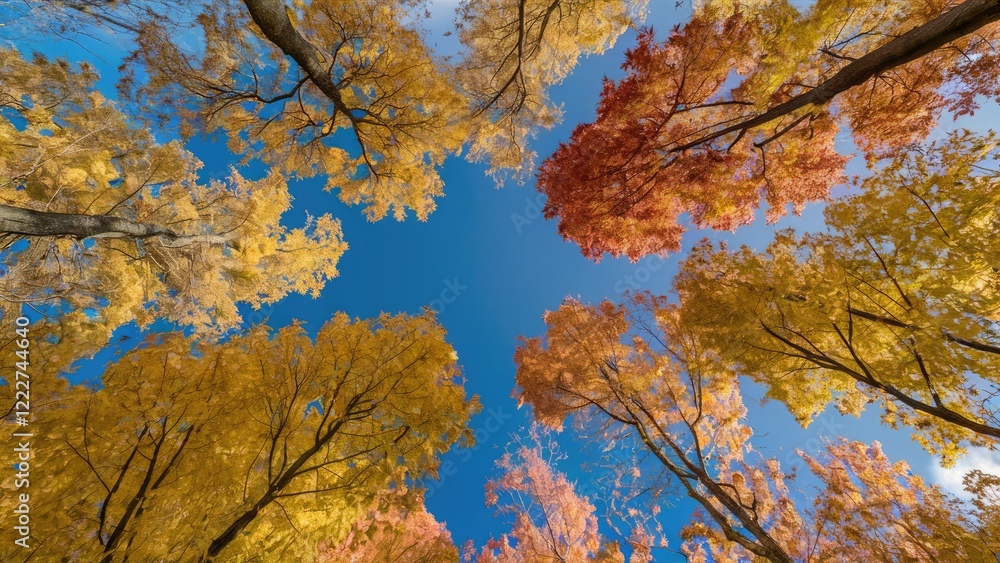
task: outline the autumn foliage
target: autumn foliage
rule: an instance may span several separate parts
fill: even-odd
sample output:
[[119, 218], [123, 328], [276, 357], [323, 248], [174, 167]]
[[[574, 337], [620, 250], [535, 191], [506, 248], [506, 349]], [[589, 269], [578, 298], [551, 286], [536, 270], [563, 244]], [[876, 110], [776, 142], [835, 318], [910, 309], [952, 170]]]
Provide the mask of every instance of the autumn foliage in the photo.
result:
[[403, 563], [458, 562], [458, 552], [445, 525], [439, 522], [426, 510], [421, 493], [401, 487], [383, 493], [371, 504], [371, 508], [354, 522], [344, 538], [337, 542], [326, 540], [319, 543], [317, 561], [323, 563]]
[[285, 177], [275, 171], [258, 180], [249, 180], [233, 169], [227, 178], [204, 180], [198, 173], [203, 164], [178, 142], [157, 143], [150, 131], [127, 118], [117, 106], [94, 89], [97, 74], [87, 63], [75, 69], [66, 61], [50, 61], [40, 56], [28, 62], [12, 49], [0, 50], [0, 71], [5, 76], [0, 88], [0, 183], [0, 249], [6, 266], [0, 277], [0, 315], [12, 320], [25, 303], [83, 322], [100, 319], [108, 333], [134, 320], [142, 328], [159, 317], [209, 333], [219, 333], [239, 326], [238, 302], [260, 308], [293, 292], [317, 296], [327, 281], [337, 275], [336, 263], [346, 248], [338, 222], [329, 215], [311, 218], [298, 228], [287, 228], [281, 220], [292, 204]]
[[522, 180], [534, 170], [535, 159], [529, 143], [540, 129], [553, 127], [561, 118], [561, 108], [549, 96], [548, 90], [564, 80], [584, 56], [603, 53], [629, 27], [642, 19], [649, 0], [604, 1], [600, 0], [469, 0], [460, 4], [457, 21], [460, 40], [465, 48], [457, 65], [456, 74], [475, 118], [469, 137], [470, 159], [489, 162], [488, 172], [500, 182], [509, 176]]
[[768, 396], [783, 402], [804, 425], [831, 403], [843, 413], [857, 415], [869, 405], [880, 405], [886, 425], [909, 427], [925, 447], [950, 459], [962, 451], [963, 444], [990, 445], [1000, 438], [1000, 420], [995, 402], [1000, 386], [997, 376], [1000, 347], [996, 324], [999, 309], [996, 238], [1000, 233], [997, 206], [1000, 184], [992, 163], [998, 151], [996, 136], [956, 132], [941, 141], [909, 148], [879, 162], [878, 173], [863, 181], [861, 192], [826, 207], [827, 232], [799, 235], [790, 231], [779, 232], [766, 251], [717, 249], [704, 242], [695, 247], [675, 281], [685, 323], [704, 332], [706, 340], [744, 374], [767, 386]]
[[[385, 316], [371, 321], [352, 320], [341, 313], [321, 328], [314, 340], [295, 325], [270, 335], [264, 326], [220, 344], [203, 343], [177, 334], [160, 334], [107, 367], [99, 387], [51, 385], [58, 373], [49, 373], [34, 394], [33, 432], [37, 438], [32, 478], [46, 488], [32, 495], [37, 522], [31, 529], [35, 557], [58, 558], [68, 554], [91, 561], [155, 560], [168, 553], [178, 561], [264, 557], [280, 560], [315, 557], [322, 541], [351, 542], [351, 531], [387, 490], [434, 473], [440, 455], [454, 445], [471, 443], [467, 420], [477, 409], [476, 399], [466, 399], [451, 346], [444, 341], [444, 331], [431, 317]], [[3, 560], [15, 560], [24, 553], [9, 541], [0, 548]], [[4, 507], [15, 501], [15, 495], [3, 494]]]
[[[600, 563], [624, 563], [625, 559], [617, 541], [611, 541], [599, 534], [597, 509], [588, 497], [579, 492], [579, 484], [570, 481], [555, 465], [565, 458], [554, 440], [544, 428], [535, 425], [513, 440], [496, 464], [500, 475], [486, 483], [486, 504], [497, 508], [497, 516], [513, 521], [511, 531], [489, 541], [477, 551], [471, 541], [465, 546], [464, 559], [471, 563], [514, 563], [574, 561]], [[648, 544], [638, 541], [648, 539], [638, 528], [629, 540], [633, 551], [629, 563], [646, 563], [651, 560]]]
[[[675, 253], [689, 227], [733, 230], [761, 218], [769, 224], [851, 182], [845, 197], [825, 203], [825, 231], [780, 230], [763, 250], [699, 242], [681, 264], [669, 295], [639, 293], [591, 306], [571, 297], [545, 316], [545, 333], [517, 346], [514, 396], [534, 419], [485, 476], [485, 500], [502, 532], [458, 548], [447, 526], [429, 511], [421, 484], [437, 478], [442, 455], [473, 442], [478, 397], [467, 397], [457, 355], [432, 312], [355, 319], [338, 312], [312, 335], [298, 321], [278, 330], [245, 324], [238, 307], [262, 308], [294, 293], [319, 297], [346, 249], [339, 220], [328, 214], [289, 224], [292, 183], [313, 178], [371, 219], [428, 219], [445, 191], [441, 166], [463, 152], [499, 182], [526, 179], [535, 168], [532, 138], [562, 120], [561, 106], [551, 93], [587, 56], [602, 54], [644, 19], [649, 0], [461, 0], [454, 23], [461, 53], [441, 57], [426, 29], [429, 0], [27, 0], [0, 3], [0, 38], [108, 41], [120, 61], [114, 101], [91, 63], [24, 56], [25, 46], [0, 47], [0, 320], [32, 312], [31, 354], [9, 333], [0, 334], [0, 363], [32, 375], [0, 373], [4, 420], [32, 429], [30, 549], [0, 543], [0, 560], [161, 561], [319, 561], [329, 563], [649, 563], [667, 552], [693, 562], [995, 561], [1000, 553], [1000, 477], [978, 467], [964, 475], [965, 501], [889, 457], [881, 444], [838, 437], [779, 461], [756, 434], [743, 393], [749, 380], [805, 427], [830, 407], [847, 416], [878, 408], [885, 427], [904, 430], [947, 468], [973, 448], [996, 450], [1000, 442], [1000, 144], [997, 133], [960, 130], [934, 136], [938, 123], [1000, 101], [1000, 0], [828, 0], [803, 8], [789, 0], [706, 0], [695, 2], [690, 20], [664, 35], [641, 28], [616, 80], [605, 79], [594, 122], [579, 125], [537, 171], [547, 217], [590, 258]], [[185, 141], [206, 137], [241, 166], [211, 179]], [[552, 434], [570, 428], [596, 452], [584, 471], [569, 470]], [[118, 340], [111, 363], [87, 363], [121, 326], [150, 330], [160, 320], [181, 329]], [[3, 479], [0, 511], [13, 513], [15, 486]], [[865, 175], [847, 178], [854, 150], [868, 166]]]
[[[409, 16], [421, 3], [408, 0], [385, 2], [362, 0], [299, 3], [291, 10], [278, 0], [256, 0], [245, 2], [215, 2], [202, 6], [194, 21], [170, 22], [154, 18], [141, 20], [132, 70], [122, 87], [128, 94], [157, 111], [165, 122], [176, 121], [185, 137], [199, 133], [224, 134], [233, 153], [262, 160], [287, 175], [302, 177], [324, 176], [327, 190], [337, 190], [344, 203], [364, 205], [371, 220], [391, 214], [400, 220], [410, 211], [423, 220], [435, 208], [434, 199], [443, 194], [443, 184], [436, 169], [447, 155], [456, 153], [464, 140], [464, 126], [460, 119], [464, 102], [447, 74], [447, 68], [433, 56], [418, 30], [419, 20]], [[173, 30], [175, 23], [185, 24], [205, 41], [204, 49], [188, 49]], [[149, 78], [138, 80], [142, 69]]]
[[[838, 135], [849, 135], [867, 157], [893, 150], [925, 137], [945, 111], [956, 116], [974, 112], [981, 97], [997, 99], [1000, 89], [984, 69], [995, 68], [1000, 28], [996, 6], [976, 0], [962, 5], [944, 1], [920, 3], [832, 2], [801, 11], [785, 2], [746, 3], [721, 1], [704, 2], [691, 19], [658, 42], [652, 30], [644, 30], [622, 64], [627, 76], [619, 81], [606, 80], [595, 122], [578, 126], [570, 138], [541, 167], [537, 186], [547, 196], [546, 217], [560, 219], [560, 234], [580, 245], [585, 255], [596, 260], [606, 253], [637, 259], [647, 254], [677, 252], [688, 218], [693, 226], [729, 230], [754, 221], [761, 199], [767, 201], [767, 221], [775, 221], [790, 207], [799, 212], [805, 203], [827, 197], [832, 187], [841, 182], [848, 156], [835, 145]], [[960, 8], [970, 13], [965, 36], [935, 31]], [[919, 45], [940, 46], [925, 53]]]
[[546, 316], [547, 336], [526, 340], [516, 356], [520, 400], [532, 406], [537, 417], [548, 425], [559, 426], [570, 416], [585, 435], [626, 452], [613, 480], [625, 492], [638, 489], [657, 496], [678, 490], [700, 505], [684, 530], [682, 550], [692, 561], [742, 561], [755, 556], [773, 561], [922, 559], [961, 554], [961, 560], [983, 560], [1000, 546], [976, 529], [978, 515], [961, 506], [958, 500], [911, 474], [905, 463], [889, 463], [877, 443], [870, 446], [844, 440], [832, 442], [818, 458], [801, 454], [822, 486], [810, 508], [790, 492], [790, 477], [775, 459], [754, 450], [736, 375], [705, 342], [701, 332], [682, 323], [677, 307], [652, 296], [639, 295], [626, 305], [587, 306], [572, 300]]
[[[486, 490], [487, 505], [499, 506], [501, 512], [512, 513], [514, 521], [512, 531], [489, 543], [475, 559], [478, 563], [560, 560], [584, 560], [597, 553], [600, 546], [594, 507], [587, 500], [576, 495], [573, 485], [563, 475], [556, 473], [544, 458], [541, 449], [522, 446], [513, 454], [505, 454], [497, 463], [502, 475], [488, 483]], [[501, 505], [501, 494], [506, 498]]]

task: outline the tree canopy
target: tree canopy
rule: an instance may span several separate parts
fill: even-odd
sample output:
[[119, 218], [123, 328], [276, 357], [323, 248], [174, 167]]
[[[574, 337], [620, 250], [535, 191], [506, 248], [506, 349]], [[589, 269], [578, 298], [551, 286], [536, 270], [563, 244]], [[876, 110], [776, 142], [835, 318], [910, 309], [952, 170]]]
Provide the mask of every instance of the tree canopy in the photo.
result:
[[460, 4], [458, 22], [460, 39], [465, 49], [457, 66], [458, 76], [464, 93], [469, 98], [472, 114], [478, 117], [470, 137], [470, 158], [489, 161], [489, 172], [501, 182], [510, 173], [521, 179], [534, 170], [534, 153], [528, 144], [539, 128], [551, 128], [561, 117], [560, 107], [549, 98], [548, 89], [562, 82], [583, 56], [604, 53], [629, 26], [642, 20], [648, 0], [605, 1], [601, 0], [469, 0]]
[[[346, 541], [351, 527], [386, 490], [436, 471], [439, 456], [452, 446], [472, 443], [467, 419], [478, 409], [476, 398], [466, 399], [452, 347], [444, 341], [444, 331], [432, 317], [384, 316], [374, 320], [352, 320], [341, 314], [321, 328], [314, 341], [295, 325], [270, 335], [264, 326], [222, 343], [210, 344], [176, 334], [160, 334], [106, 368], [99, 388], [36, 386], [32, 428], [36, 438], [32, 478], [45, 486], [33, 496], [31, 553], [9, 542], [1, 548], [4, 560], [72, 556], [92, 561], [155, 560], [168, 553], [177, 560], [210, 560], [217, 557], [315, 558], [321, 540]], [[4, 495], [5, 506], [16, 501], [13, 495]]]
[[345, 249], [339, 223], [328, 215], [312, 218], [299, 228], [288, 229], [280, 220], [292, 204], [285, 178], [275, 171], [258, 180], [249, 180], [234, 170], [228, 178], [205, 181], [199, 177], [200, 161], [177, 142], [157, 143], [148, 130], [128, 119], [117, 107], [94, 89], [95, 73], [91, 67], [37, 57], [28, 62], [12, 49], [0, 50], [0, 141], [0, 243], [6, 268], [0, 276], [0, 312], [11, 322], [23, 304], [34, 304], [48, 316], [64, 315], [88, 321], [99, 317], [108, 333], [134, 319], [142, 328], [158, 317], [211, 333], [239, 326], [238, 302], [258, 306], [274, 302], [292, 292], [317, 295], [327, 280], [337, 275], [336, 263]]
[[677, 307], [649, 295], [636, 295], [629, 304], [589, 306], [571, 300], [546, 316], [546, 336], [526, 340], [516, 353], [519, 399], [533, 407], [536, 419], [557, 428], [571, 415], [585, 435], [622, 452], [613, 482], [627, 498], [638, 489], [655, 507], [677, 493], [692, 498], [698, 507], [682, 534], [684, 555], [694, 561], [744, 561], [756, 557], [772, 561], [849, 560], [933, 560], [944, 556], [973, 561], [988, 561], [999, 548], [994, 537], [978, 529], [979, 514], [912, 473], [905, 463], [890, 463], [877, 443], [867, 445], [842, 439], [829, 443], [819, 457], [800, 454], [822, 485], [809, 509], [790, 491], [791, 478], [776, 459], [754, 449], [737, 378], [699, 334], [684, 323]]
[[369, 219], [378, 220], [390, 214], [401, 220], [409, 211], [426, 220], [444, 189], [437, 167], [468, 145], [470, 159], [489, 163], [489, 171], [500, 183], [512, 175], [522, 182], [534, 167], [533, 153], [526, 143], [542, 128], [551, 128], [560, 118], [559, 108], [549, 99], [547, 89], [561, 82], [585, 55], [602, 53], [631, 25], [643, 19], [647, 0], [545, 0], [541, 1], [469, 0], [461, 3], [456, 21], [463, 50], [452, 61], [434, 54], [423, 25], [428, 5], [426, 0], [284, 2], [280, 0], [204, 1], [186, 4], [168, 0], [94, 2], [67, 0], [56, 2], [27, 2], [12, 8], [8, 23], [28, 36], [40, 26], [62, 35], [99, 34], [102, 29], [125, 37], [132, 50], [119, 91], [188, 137], [197, 134], [223, 134], [233, 152], [268, 164], [293, 177], [322, 177], [346, 204], [362, 204]]
[[806, 202], [827, 198], [832, 187], [843, 181], [847, 156], [834, 144], [839, 134], [847, 132], [864, 155], [875, 156], [923, 139], [944, 114], [971, 114], [983, 99], [1000, 100], [1000, 86], [995, 79], [1000, 33], [1000, 7], [995, 0], [941, 1], [916, 3], [822, 2], [801, 10], [784, 0], [751, 3], [720, 1], [701, 2], [691, 20], [660, 41], [647, 29], [625, 56], [626, 78], [605, 83], [595, 122], [581, 125], [541, 167], [537, 186], [547, 197], [545, 217], [559, 219], [560, 234], [578, 244], [587, 257], [598, 259], [605, 253], [638, 257], [677, 251], [687, 215], [694, 226], [730, 230], [753, 221], [762, 198], [768, 203], [767, 219], [774, 222], [790, 205], [798, 212]]
[[[17, 478], [1, 482], [0, 508], [25, 522], [21, 540], [0, 545], [0, 560], [431, 562], [504, 563], [645, 563], [668, 552], [692, 562], [949, 561], [993, 562], [1000, 558], [1000, 477], [983, 465], [964, 471], [964, 499], [896, 457], [886, 441], [835, 436], [778, 459], [743, 395], [750, 382], [777, 415], [807, 426], [828, 410], [855, 416], [878, 408], [883, 426], [910, 434], [946, 470], [1000, 445], [1000, 169], [1000, 136], [983, 130], [942, 133], [937, 125], [1000, 101], [1000, 0], [929, 0], [886, 4], [868, 0], [702, 0], [666, 35], [641, 27], [649, 0], [460, 0], [454, 8], [457, 54], [442, 53], [430, 32], [432, 0], [0, 0], [0, 203], [0, 362], [4, 423], [14, 431]], [[625, 52], [622, 79], [604, 79], [595, 121], [581, 124], [537, 170], [537, 187], [548, 199], [543, 213], [590, 258], [675, 253], [688, 227], [734, 230], [760, 218], [769, 223], [823, 200], [826, 220], [820, 230], [778, 230], [765, 249], [699, 242], [681, 262], [669, 294], [631, 293], [592, 306], [570, 296], [544, 317], [545, 334], [522, 340], [514, 353], [515, 397], [531, 418], [484, 478], [485, 503], [497, 526], [458, 546], [425, 486], [455, 468], [441, 463], [451, 448], [473, 445], [479, 397], [468, 397], [457, 353], [434, 314], [380, 313], [367, 319], [309, 310], [315, 333], [298, 320], [275, 330], [240, 317], [296, 293], [319, 298], [347, 248], [338, 219], [292, 207], [291, 189], [324, 187], [372, 220], [430, 217], [444, 193], [444, 164], [463, 153], [498, 183], [527, 180], [536, 171], [533, 138], [563, 118], [555, 90], [587, 56], [603, 54], [631, 29], [637, 43]], [[72, 59], [96, 40], [120, 66], [101, 82], [94, 62], [25, 54], [55, 37], [73, 44]], [[589, 461], [569, 470], [552, 432], [571, 426]], [[222, 174], [208, 173], [201, 159], [234, 163]], [[448, 253], [435, 239], [420, 250]], [[868, 171], [852, 175], [859, 154]]]
[[434, 198], [442, 194], [443, 184], [436, 169], [448, 154], [456, 154], [465, 139], [465, 124], [460, 118], [465, 105], [444, 65], [433, 56], [413, 20], [422, 3], [410, 0], [383, 2], [369, 0], [302, 2], [289, 9], [279, 0], [207, 3], [195, 21], [204, 46], [186, 47], [166, 24], [153, 19], [143, 21], [133, 59], [149, 75], [146, 81], [127, 80], [122, 86], [167, 121], [176, 118], [183, 134], [224, 132], [234, 153], [261, 159], [268, 164], [295, 177], [324, 176], [329, 190], [337, 189], [343, 202], [364, 205], [370, 219], [379, 219], [390, 213], [401, 219], [408, 210], [425, 220], [434, 207]]
[[714, 348], [736, 363], [740, 371], [767, 386], [768, 396], [782, 401], [801, 422], [807, 423], [832, 402], [843, 413], [858, 414], [872, 402], [884, 408], [883, 420], [890, 426], [908, 425], [925, 447], [951, 458], [964, 444], [989, 445], [1000, 439], [997, 405], [1000, 350], [997, 251], [992, 242], [1000, 233], [997, 205], [1000, 183], [991, 161], [997, 157], [995, 136], [956, 132], [941, 141], [914, 147], [885, 158], [857, 194], [830, 204], [826, 209], [827, 232], [802, 235], [781, 231], [765, 252], [757, 253], [745, 247], [735, 251], [699, 244], [684, 263], [675, 282], [686, 323], [704, 332]]

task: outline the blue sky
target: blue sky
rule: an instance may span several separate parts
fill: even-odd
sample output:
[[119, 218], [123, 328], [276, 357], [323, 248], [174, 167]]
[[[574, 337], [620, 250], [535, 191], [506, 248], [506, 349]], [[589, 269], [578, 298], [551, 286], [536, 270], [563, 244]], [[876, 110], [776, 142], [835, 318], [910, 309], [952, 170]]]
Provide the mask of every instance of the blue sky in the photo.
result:
[[[479, 395], [484, 409], [472, 422], [479, 441], [474, 450], [447, 454], [439, 482], [429, 484], [428, 507], [437, 518], [447, 523], [457, 544], [472, 539], [479, 545], [510, 527], [485, 506], [483, 487], [510, 436], [530, 423], [527, 409], [518, 410], [510, 394], [514, 385], [513, 354], [519, 335], [535, 336], [544, 332], [542, 313], [556, 308], [566, 295], [593, 302], [606, 298], [617, 299], [625, 286], [665, 293], [683, 255], [646, 259], [637, 264], [609, 257], [597, 264], [583, 258], [576, 246], [559, 238], [555, 224], [538, 216], [544, 202], [531, 185], [496, 188], [481, 167], [453, 157], [442, 168], [446, 194], [425, 224], [415, 220], [367, 222], [360, 209], [346, 207], [332, 194], [322, 191], [322, 179], [296, 182], [291, 190], [296, 202], [287, 224], [299, 224], [307, 211], [316, 216], [329, 211], [342, 220], [345, 237], [350, 247], [339, 264], [340, 277], [328, 283], [319, 300], [293, 295], [265, 312], [272, 327], [282, 327], [297, 318], [314, 331], [338, 310], [361, 318], [385, 312], [419, 313], [422, 307], [433, 306], [447, 330], [466, 374], [468, 393]], [[865, 441], [880, 439], [891, 459], [907, 459], [915, 471], [955, 485], [954, 476], [935, 471], [936, 464], [907, 435], [882, 428], [873, 412], [858, 420], [824, 412], [811, 428], [800, 429], [781, 404], [758, 405], [760, 390], [751, 386], [745, 390], [757, 447], [784, 460], [794, 448], [816, 452], [823, 437], [838, 434]], [[575, 124], [592, 119], [603, 76], [619, 77], [623, 50], [632, 44], [634, 33], [629, 33], [606, 55], [586, 59], [566, 82], [552, 91], [553, 98], [564, 103], [565, 120], [557, 129], [539, 135], [533, 147], [543, 158], [565, 139]], [[822, 205], [812, 204], [801, 217], [789, 217], [770, 227], [760, 221], [735, 233], [688, 232], [682, 244], [685, 249], [704, 236], [763, 249], [775, 228], [791, 226], [804, 230], [822, 225]], [[45, 53], [63, 55], [73, 61], [89, 59], [102, 74], [102, 88], [111, 93], [117, 66], [117, 47], [86, 44], [89, 51], [64, 41], [45, 45]], [[235, 160], [222, 143], [192, 141], [187, 147], [206, 163], [206, 176], [222, 175]], [[649, 22], [662, 32], [687, 16], [689, 10], [654, 1]], [[571, 457], [559, 466], [583, 486], [590, 477], [578, 467], [585, 457], [568, 435], [560, 440]], [[436, 4], [428, 28], [436, 35], [448, 28], [455, 3]], [[668, 528], [677, 529], [687, 521], [690, 506], [684, 503], [666, 512]], [[442, 53], [454, 50], [454, 38], [440, 37]], [[657, 561], [683, 560], [667, 553], [657, 552]], [[101, 354], [85, 373], [110, 358], [110, 354]], [[981, 464], [995, 463], [997, 458], [978, 453]], [[245, 308], [247, 319], [258, 320], [262, 315]], [[677, 549], [680, 539], [673, 536], [670, 547]]]

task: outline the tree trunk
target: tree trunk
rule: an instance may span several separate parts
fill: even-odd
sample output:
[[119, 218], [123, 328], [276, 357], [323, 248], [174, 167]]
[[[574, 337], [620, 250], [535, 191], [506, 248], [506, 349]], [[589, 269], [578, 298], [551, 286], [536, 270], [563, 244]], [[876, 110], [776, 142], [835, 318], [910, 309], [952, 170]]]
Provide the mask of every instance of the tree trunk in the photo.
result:
[[243, 531], [257, 516], [261, 508], [269, 504], [274, 499], [270, 495], [266, 495], [252, 507], [231, 523], [229, 527], [212, 541], [207, 552], [207, 561], [211, 561]]
[[[650, 436], [645, 424], [632, 414], [632, 422], [645, 446], [661, 463], [664, 467], [680, 480], [691, 498], [703, 506], [715, 522], [719, 525], [727, 539], [742, 546], [749, 551], [776, 563], [793, 563], [793, 560], [761, 524], [753, 517], [698, 465], [689, 460], [679, 445], [669, 440], [664, 440], [684, 466], [676, 465]], [[740, 524], [753, 538], [748, 538], [735, 529], [729, 522], [727, 516], [714, 505], [691, 484], [692, 479], [706, 488], [711, 494]], [[655, 427], [656, 423], [649, 411], [639, 403], [635, 403]]]
[[219, 234], [183, 235], [169, 228], [153, 223], [143, 223], [106, 215], [93, 215], [44, 212], [0, 204], [0, 234], [12, 234], [22, 236], [45, 236], [68, 237], [80, 239], [89, 237], [106, 238], [123, 238], [144, 239], [157, 237], [162, 247], [177, 248], [197, 243], [216, 245], [228, 245], [236, 249], [240, 248], [233, 233]]
[[[299, 474], [299, 470], [323, 447], [330, 442], [349, 417], [342, 416], [334, 423], [315, 441], [314, 445], [298, 456], [297, 460], [282, 471], [270, 486], [264, 495], [248, 510], [231, 523], [226, 530], [212, 541], [206, 554], [205, 561], [211, 561], [241, 533], [257, 516], [260, 511], [274, 501], [280, 492], [285, 487]], [[357, 396], [348, 403], [346, 413], [350, 415], [358, 399]]]
[[156, 236], [163, 236], [173, 239], [179, 238], [178, 233], [168, 228], [153, 224], [133, 222], [122, 218], [102, 215], [71, 214], [39, 211], [0, 204], [0, 233], [27, 236], [56, 236], [82, 238], [99, 236], [145, 238]]
[[337, 110], [343, 112], [349, 119], [352, 117], [338, 90], [332, 80], [328, 71], [322, 64], [321, 54], [295, 28], [288, 16], [286, 5], [282, 0], [243, 0], [253, 20], [268, 39], [286, 55], [292, 58], [306, 74], [314, 85], [333, 102]]
[[955, 40], [970, 34], [989, 24], [1000, 20], [1000, 0], [969, 0], [924, 24], [916, 27], [848, 64], [833, 76], [809, 91], [770, 109], [764, 113], [674, 148], [669, 152], [680, 152], [709, 142], [730, 133], [747, 130], [770, 122], [812, 104], [824, 104], [839, 94], [859, 85], [884, 72], [917, 59]]

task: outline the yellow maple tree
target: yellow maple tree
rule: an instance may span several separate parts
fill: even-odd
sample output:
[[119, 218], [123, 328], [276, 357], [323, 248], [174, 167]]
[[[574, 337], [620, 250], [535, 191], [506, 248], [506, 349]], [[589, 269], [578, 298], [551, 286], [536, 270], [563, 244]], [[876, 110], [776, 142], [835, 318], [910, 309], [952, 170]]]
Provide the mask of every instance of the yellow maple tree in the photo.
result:
[[[122, 89], [167, 120], [176, 120], [183, 135], [220, 132], [227, 137], [230, 150], [247, 158], [258, 158], [282, 173], [299, 177], [326, 176], [326, 189], [339, 191], [340, 199], [349, 204], [363, 204], [370, 220], [380, 219], [391, 213], [400, 220], [410, 211], [423, 221], [435, 207], [434, 199], [443, 194], [443, 183], [436, 169], [449, 154], [457, 154], [465, 138], [464, 102], [443, 61], [433, 55], [420, 32], [419, 1], [395, 0], [388, 2], [369, 0], [296, 2], [290, 6], [279, 0], [248, 0], [244, 2], [216, 2], [202, 6], [187, 32], [199, 38], [188, 43], [176, 33], [173, 17], [183, 20], [177, 13], [135, 21], [140, 31]], [[145, 72], [144, 80], [135, 80], [138, 67]]]
[[510, 175], [523, 180], [534, 168], [534, 153], [527, 145], [540, 128], [550, 128], [561, 119], [561, 107], [548, 97], [548, 90], [563, 81], [584, 56], [604, 53], [632, 25], [644, 18], [648, 0], [466, 0], [458, 9], [458, 33], [464, 48], [457, 66], [458, 78], [471, 106], [474, 128], [470, 135], [470, 158], [489, 162], [489, 172], [501, 183]]
[[1000, 336], [996, 328], [1000, 305], [997, 250], [992, 242], [1000, 235], [1000, 217], [997, 213], [1000, 183], [990, 161], [997, 157], [997, 137], [960, 131], [939, 142], [913, 146], [878, 163], [858, 194], [830, 204], [826, 211], [828, 232], [803, 235], [780, 231], [766, 251], [716, 249], [706, 242], [696, 246], [675, 281], [688, 324], [700, 327], [721, 355], [735, 362], [741, 372], [766, 385], [769, 397], [782, 401], [804, 425], [832, 402], [843, 413], [859, 414], [870, 403], [883, 407], [883, 421], [892, 426], [908, 426], [928, 450], [942, 453], [948, 461], [962, 451], [962, 444], [989, 445], [1000, 439], [1000, 421], [994, 400], [1000, 390]]
[[328, 215], [310, 218], [300, 228], [288, 228], [280, 222], [292, 203], [284, 177], [276, 173], [251, 181], [233, 169], [228, 178], [205, 181], [199, 177], [200, 162], [176, 142], [158, 144], [148, 130], [131, 122], [110, 102], [93, 89], [97, 74], [86, 63], [75, 69], [65, 61], [50, 61], [40, 57], [26, 62], [16, 50], [0, 49], [0, 107], [0, 243], [6, 268], [0, 273], [0, 315], [11, 320], [24, 304], [33, 304], [47, 315], [68, 314], [86, 321], [100, 318], [107, 332], [134, 320], [142, 327], [159, 317], [208, 332], [220, 332], [238, 325], [241, 319], [236, 307], [240, 302], [259, 307], [293, 292], [316, 296], [327, 280], [337, 275], [336, 263], [346, 248], [338, 222]]
[[[84, 385], [37, 387], [31, 425], [34, 450], [32, 480], [45, 486], [32, 492], [31, 554], [8, 542], [0, 550], [3, 560], [70, 556], [88, 561], [159, 560], [166, 555], [180, 561], [314, 559], [320, 541], [344, 539], [365, 510], [387, 490], [435, 473], [440, 455], [454, 445], [472, 443], [467, 419], [478, 410], [476, 398], [466, 399], [453, 349], [433, 316], [384, 316], [370, 320], [353, 320], [340, 313], [310, 338], [301, 327], [291, 326], [271, 334], [262, 326], [222, 343], [211, 344], [177, 334], [159, 334], [106, 368], [98, 390]], [[4, 494], [4, 506], [16, 496]]]

